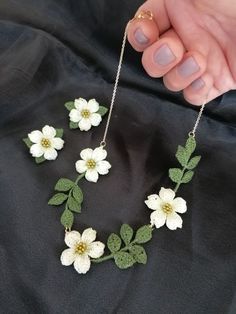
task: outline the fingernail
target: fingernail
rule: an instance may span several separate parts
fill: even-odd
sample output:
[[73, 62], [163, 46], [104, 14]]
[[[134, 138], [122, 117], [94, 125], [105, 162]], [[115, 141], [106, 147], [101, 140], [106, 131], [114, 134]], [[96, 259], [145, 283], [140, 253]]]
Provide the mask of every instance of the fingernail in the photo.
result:
[[164, 44], [155, 52], [154, 57], [154, 61], [160, 65], [165, 66], [169, 64], [175, 60], [176, 58], [175, 56], [167, 44]]
[[189, 57], [189, 58], [185, 60], [182, 64], [178, 66], [177, 70], [180, 75], [185, 78], [190, 76], [199, 71], [200, 67], [199, 66], [193, 57]]
[[191, 85], [192, 88], [197, 91], [198, 90], [199, 90], [205, 86], [205, 82], [200, 78], [198, 78], [198, 79], [192, 82]]
[[144, 45], [148, 43], [149, 41], [148, 37], [146, 37], [141, 29], [142, 28], [138, 28], [134, 33], [135, 40], [136, 40], [138, 44]]

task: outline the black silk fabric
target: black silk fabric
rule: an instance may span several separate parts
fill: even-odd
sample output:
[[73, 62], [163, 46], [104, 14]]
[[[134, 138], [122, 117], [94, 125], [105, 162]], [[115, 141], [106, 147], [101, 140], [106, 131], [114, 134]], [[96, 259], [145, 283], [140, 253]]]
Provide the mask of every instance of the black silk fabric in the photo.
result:
[[[92, 267], [86, 275], [78, 275], [72, 267], [65, 267], [60, 264], [60, 254], [66, 247], [64, 240], [64, 230], [59, 221], [63, 208], [47, 206], [47, 201], [52, 196], [55, 183], [60, 177], [76, 178], [75, 163], [82, 148], [99, 146], [106, 122], [88, 132], [72, 131], [68, 129], [68, 112], [64, 107], [64, 102], [80, 97], [95, 98], [102, 104], [109, 106], [114, 82], [124, 28], [142, 1], [108, 0], [1, 0], [0, 5], [0, 230], [0, 313], [7, 314], [43, 313], [58, 314], [153, 314], [236, 314], [236, 203], [235, 190], [236, 162], [236, 93], [232, 91], [208, 104], [197, 133], [197, 152], [202, 158], [192, 182], [181, 187], [178, 194], [187, 200], [188, 211], [182, 215], [184, 228], [172, 231], [164, 227], [154, 231], [152, 241], [145, 245], [149, 262], [145, 265], [137, 265], [127, 270], [119, 270], [112, 260]], [[161, 80], [149, 78], [141, 67], [140, 55], [127, 46], [118, 93], [107, 141], [108, 159], [113, 166], [108, 176], [101, 177], [96, 185], [84, 180], [81, 184], [85, 197], [81, 215], [76, 215], [74, 229], [81, 231], [91, 226], [97, 231], [99, 240], [105, 242], [111, 232], [118, 233], [122, 223], [129, 223], [134, 229], [149, 222], [150, 211], [143, 202], [148, 195], [159, 192], [161, 186], [174, 188], [168, 177], [168, 168], [177, 166], [175, 155], [177, 145], [184, 143], [195, 122], [199, 108], [187, 104], [180, 93], [170, 93], [163, 85]], [[56, 161], [36, 165], [21, 139], [31, 131], [40, 129], [47, 124], [64, 129], [66, 145]]]

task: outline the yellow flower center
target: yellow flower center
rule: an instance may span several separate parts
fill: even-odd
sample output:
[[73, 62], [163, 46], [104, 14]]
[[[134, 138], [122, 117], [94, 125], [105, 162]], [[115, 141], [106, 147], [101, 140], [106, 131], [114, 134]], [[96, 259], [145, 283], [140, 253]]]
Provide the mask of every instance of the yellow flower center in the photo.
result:
[[88, 169], [94, 169], [96, 167], [96, 163], [95, 160], [91, 159], [89, 159], [88, 161], [87, 159], [86, 165]]
[[91, 114], [89, 110], [87, 109], [83, 109], [81, 112], [81, 116], [86, 119], [90, 117]]
[[173, 208], [172, 208], [171, 204], [167, 203], [165, 203], [162, 205], [162, 209], [164, 213], [169, 214], [173, 212]]
[[41, 142], [42, 147], [46, 148], [50, 148], [51, 147], [51, 143], [49, 139], [45, 138], [43, 138], [42, 137]]
[[75, 250], [75, 252], [81, 255], [82, 254], [87, 250], [87, 245], [83, 242], [81, 242], [77, 244]]

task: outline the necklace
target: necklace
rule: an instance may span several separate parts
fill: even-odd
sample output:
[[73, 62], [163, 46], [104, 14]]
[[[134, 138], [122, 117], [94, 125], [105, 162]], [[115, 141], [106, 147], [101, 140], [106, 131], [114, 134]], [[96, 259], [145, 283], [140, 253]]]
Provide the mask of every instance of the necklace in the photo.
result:
[[[104, 254], [105, 250], [105, 244], [100, 241], [96, 241], [96, 231], [91, 228], [87, 228], [81, 233], [72, 229], [74, 219], [74, 215], [80, 213], [83, 201], [83, 193], [79, 185], [82, 179], [95, 183], [99, 180], [100, 176], [107, 175], [111, 168], [111, 164], [106, 160], [108, 152], [104, 149], [107, 145], [107, 138], [118, 87], [127, 38], [127, 27], [124, 34], [110, 107], [104, 133], [99, 146], [94, 149], [90, 148], [83, 149], [80, 154], [81, 159], [75, 163], [76, 171], [79, 173], [75, 181], [67, 178], [60, 178], [54, 188], [56, 192], [47, 204], [55, 206], [64, 205], [64, 210], [61, 216], [61, 223], [65, 229], [65, 242], [68, 248], [63, 251], [61, 255], [61, 263], [65, 266], [69, 266], [73, 264], [76, 271], [81, 274], [87, 273], [92, 264], [100, 263], [109, 260], [113, 260], [118, 268], [125, 269], [137, 264], [147, 264], [147, 254], [143, 245], [151, 240], [153, 231], [165, 225], [171, 230], [175, 230], [182, 227], [183, 222], [180, 214], [186, 213], [187, 207], [186, 201], [180, 197], [175, 197], [181, 185], [189, 183], [192, 179], [194, 174], [194, 170], [202, 157], [193, 155], [196, 149], [196, 132], [206, 103], [202, 105], [193, 128], [188, 134], [187, 140], [184, 146], [179, 145], [175, 156], [179, 165], [179, 167], [169, 169], [169, 178], [175, 185], [173, 189], [161, 187], [158, 194], [149, 195], [145, 201], [146, 206], [152, 210], [150, 217], [150, 223], [140, 226], [135, 232], [129, 224], [124, 224], [120, 227], [119, 234], [111, 233], [107, 240], [107, 247], [108, 253]], [[82, 98], [77, 101], [82, 104]]]

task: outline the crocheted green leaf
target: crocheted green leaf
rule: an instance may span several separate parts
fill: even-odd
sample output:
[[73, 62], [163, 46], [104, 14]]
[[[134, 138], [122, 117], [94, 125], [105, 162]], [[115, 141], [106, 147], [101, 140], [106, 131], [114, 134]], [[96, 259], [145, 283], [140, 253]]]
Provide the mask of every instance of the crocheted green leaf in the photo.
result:
[[65, 202], [65, 200], [69, 197], [66, 194], [62, 193], [58, 193], [53, 196], [52, 197], [48, 202], [49, 205], [60, 205]]
[[81, 189], [81, 188], [76, 185], [75, 185], [72, 192], [73, 196], [76, 200], [77, 202], [81, 204], [83, 201], [83, 193]]
[[75, 129], [79, 128], [79, 127], [78, 123], [77, 123], [70, 121], [69, 125], [70, 129]]
[[64, 130], [62, 129], [56, 129], [56, 137], [62, 138]]
[[99, 110], [95, 113], [101, 114], [99, 115], [103, 116], [107, 113], [108, 109], [107, 108], [103, 106], [99, 106]]
[[67, 204], [70, 210], [74, 212], [81, 213], [81, 204], [76, 201], [71, 195], [68, 199]]
[[176, 157], [179, 162], [183, 167], [186, 166], [187, 163], [189, 158], [188, 155], [188, 154], [185, 148], [179, 145], [175, 156], [176, 156]]
[[169, 170], [169, 176], [172, 181], [176, 183], [180, 182], [182, 177], [182, 170], [178, 168], [172, 168], [170, 169]]
[[124, 242], [126, 245], [129, 244], [133, 236], [133, 230], [128, 224], [124, 224], [121, 226], [120, 233], [121, 237]]
[[33, 143], [31, 142], [29, 138], [24, 138], [23, 141], [25, 143], [28, 148], [30, 148], [31, 147]]
[[74, 182], [66, 178], [60, 178], [56, 184], [55, 186], [55, 190], [58, 191], [68, 191], [74, 186]]
[[135, 262], [134, 257], [133, 259], [132, 255], [127, 252], [119, 252], [115, 254], [114, 259], [117, 266], [121, 269], [126, 269], [132, 266]]
[[186, 143], [185, 147], [187, 151], [189, 154], [189, 156], [195, 151], [196, 147], [196, 141], [194, 137], [193, 136], [189, 136], [186, 142]]
[[112, 233], [108, 238], [107, 242], [107, 246], [109, 250], [113, 253], [119, 251], [119, 250], [121, 246], [121, 240], [119, 236], [114, 233]]
[[66, 209], [65, 209], [61, 216], [61, 224], [66, 228], [72, 229], [71, 228], [73, 224], [74, 218], [74, 217], [73, 213], [70, 210]]
[[138, 245], [133, 245], [135, 246], [132, 246], [129, 250], [133, 257], [136, 262], [139, 263], [146, 264], [147, 262], [147, 255], [145, 250], [142, 246]]
[[68, 101], [70, 102], [66, 102], [65, 105], [66, 109], [70, 111], [75, 108], [74, 103], [74, 101]]
[[135, 242], [140, 244], [145, 243], [151, 240], [152, 236], [152, 230], [150, 225], [145, 225], [141, 227], [137, 230], [135, 238]]
[[187, 165], [187, 169], [191, 170], [197, 167], [198, 164], [201, 158], [201, 156], [196, 156], [194, 157], [189, 161]]
[[45, 161], [46, 159], [45, 160], [44, 156], [40, 156], [42, 157], [35, 157], [35, 161], [38, 165], [39, 164]]
[[194, 174], [194, 172], [190, 170], [191, 171], [188, 171], [186, 172], [181, 180], [181, 183], [186, 183], [190, 182]]

